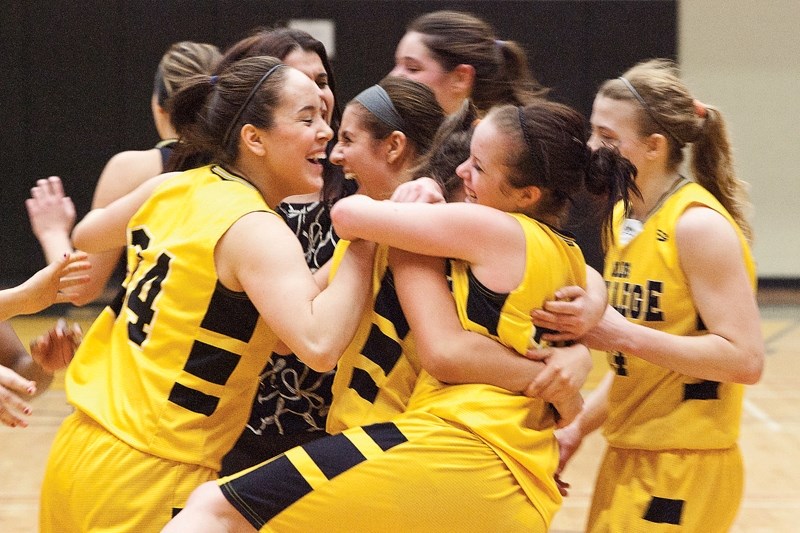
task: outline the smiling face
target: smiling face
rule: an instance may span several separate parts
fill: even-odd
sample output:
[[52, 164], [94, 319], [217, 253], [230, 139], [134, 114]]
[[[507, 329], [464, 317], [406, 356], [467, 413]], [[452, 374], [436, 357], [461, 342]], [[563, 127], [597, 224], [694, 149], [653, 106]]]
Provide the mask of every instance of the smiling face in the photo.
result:
[[471, 141], [469, 158], [457, 168], [456, 173], [464, 182], [465, 201], [493, 207], [500, 210], [510, 212], [516, 210], [516, 206], [507, 193], [512, 188], [507, 179], [509, 169], [506, 164], [510, 141], [505, 134], [501, 133], [490, 118], [481, 121], [476, 127]]
[[319, 87], [304, 74], [294, 68], [287, 68], [286, 81], [282, 90], [279, 103], [274, 112], [273, 126], [266, 130], [260, 130], [265, 154], [263, 161], [263, 168], [270, 180], [279, 200], [290, 195], [311, 193], [319, 190], [322, 184], [322, 165], [319, 160], [326, 158], [325, 146], [334, 134], [326, 121], [323, 112], [325, 108]]
[[396, 184], [392, 178], [394, 173], [384, 154], [384, 141], [374, 138], [371, 132], [364, 128], [361, 118], [361, 114], [368, 113], [360, 104], [352, 103], [345, 108], [338, 134], [338, 140], [331, 153], [331, 162], [342, 167], [346, 176], [351, 179], [355, 179], [360, 187], [358, 192], [377, 199], [388, 198], [393, 191]]
[[428, 86], [434, 93], [437, 101], [447, 114], [455, 112], [460, 106], [467, 95], [458, 93], [453, 80], [454, 73], [448, 72], [441, 65], [431, 54], [429, 48], [423, 43], [423, 34], [412, 31], [405, 34], [397, 46], [395, 56], [395, 66], [389, 75], [408, 78]]
[[285, 56], [282, 61], [287, 65], [292, 67], [303, 73], [316, 83], [321, 92], [321, 96], [325, 105], [325, 119], [330, 124], [332, 117], [335, 102], [333, 93], [328, 82], [329, 77], [319, 56], [317, 53], [297, 48]]

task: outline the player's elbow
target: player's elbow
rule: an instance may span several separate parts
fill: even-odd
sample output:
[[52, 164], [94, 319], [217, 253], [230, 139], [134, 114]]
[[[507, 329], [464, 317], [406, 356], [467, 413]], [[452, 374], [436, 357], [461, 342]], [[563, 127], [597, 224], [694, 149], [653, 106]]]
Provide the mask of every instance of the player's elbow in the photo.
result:
[[431, 376], [445, 383], [457, 383], [461, 382], [460, 365], [451, 357], [452, 347], [443, 342], [435, 342], [421, 346], [418, 342], [418, 352], [422, 366]]
[[319, 343], [309, 343], [297, 350], [295, 350], [295, 354], [300, 358], [303, 363], [314, 371], [322, 373], [330, 371], [334, 369], [338, 363], [340, 350], [333, 346], [321, 342]]
[[736, 382], [748, 385], [752, 385], [758, 383], [763, 373], [764, 363], [764, 350], [763, 349], [753, 349], [745, 359], [740, 367], [736, 377]]
[[352, 240], [353, 212], [348, 202], [338, 201], [331, 209], [330, 216], [336, 233], [341, 239]]

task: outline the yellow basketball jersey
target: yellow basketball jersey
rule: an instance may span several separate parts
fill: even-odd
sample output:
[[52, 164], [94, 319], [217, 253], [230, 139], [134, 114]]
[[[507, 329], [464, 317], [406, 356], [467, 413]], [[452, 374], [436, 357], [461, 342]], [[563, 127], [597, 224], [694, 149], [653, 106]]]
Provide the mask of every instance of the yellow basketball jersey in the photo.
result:
[[[340, 359], [333, 382], [333, 398], [327, 421], [327, 433], [337, 433], [348, 428], [386, 421], [405, 410], [419, 373], [420, 367], [413, 338], [397, 297], [391, 272], [388, 268], [388, 247], [379, 244], [376, 250], [372, 277], [372, 305], [363, 316], [354, 337]], [[335, 251], [330, 275], [334, 276], [348, 246], [349, 241], [339, 240]]]
[[132, 218], [128, 227], [128, 272], [124, 299], [104, 309], [85, 337], [66, 375], [66, 388], [69, 401], [125, 443], [141, 451], [175, 461], [196, 464], [219, 470], [222, 455], [232, 447], [246, 422], [258, 382], [258, 375], [277, 341], [245, 294], [230, 292], [219, 283], [214, 260], [214, 249], [221, 236], [243, 215], [257, 211], [271, 212], [258, 191], [244, 180], [217, 166], [208, 166], [185, 172], [164, 182]]
[[[654, 450], [677, 449], [716, 449], [731, 447], [737, 439], [742, 405], [743, 385], [701, 380], [683, 375], [620, 352], [608, 352], [608, 362], [616, 374], [609, 401], [609, 415], [603, 430], [611, 446]], [[692, 299], [690, 288], [680, 266], [675, 238], [675, 227], [680, 216], [688, 208], [695, 205], [706, 206], [722, 214], [734, 227], [740, 239], [744, 261], [752, 283], [755, 288], [755, 268], [749, 247], [739, 228], [728, 213], [712, 195], [698, 184], [687, 182], [673, 193], [644, 223], [643, 230], [626, 245], [619, 243], [625, 215], [621, 204], [616, 207], [614, 223], [615, 243], [607, 253], [604, 277], [608, 286], [609, 304], [632, 322], [676, 335], [701, 335], [706, 331]]]
[[[409, 404], [409, 409], [426, 411], [451, 422], [465, 426], [491, 446], [507, 465], [525, 492], [546, 517], [553, 515], [562, 500], [553, 479], [558, 460], [558, 449], [553, 433], [555, 419], [551, 407], [545, 402], [484, 384], [446, 385], [423, 371]], [[523, 215], [510, 214], [519, 221], [524, 231], [528, 258], [522, 282], [511, 293], [499, 294], [485, 288], [470, 272], [469, 265], [462, 261], [451, 261], [453, 292], [462, 326], [466, 329], [486, 335], [522, 353], [539, 340], [530, 318], [530, 311], [543, 305], [546, 300], [552, 299], [556, 290], [567, 285], [585, 285], [586, 268], [582, 253], [573, 239], [560, 234], [551, 228]]]

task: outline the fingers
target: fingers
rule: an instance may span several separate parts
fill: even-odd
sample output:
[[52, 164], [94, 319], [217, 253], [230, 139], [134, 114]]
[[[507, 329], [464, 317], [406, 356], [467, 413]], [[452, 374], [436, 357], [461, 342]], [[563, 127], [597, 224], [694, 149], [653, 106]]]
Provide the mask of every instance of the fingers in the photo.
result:
[[59, 319], [55, 328], [33, 340], [30, 345], [31, 355], [36, 362], [46, 371], [51, 373], [67, 367], [74, 355], [82, 340], [82, 330], [78, 324], [74, 323], [71, 327], [67, 327], [65, 320]]
[[31, 414], [32, 410], [29, 404], [22, 400], [18, 394], [30, 396], [36, 392], [36, 383], [23, 378], [11, 369], [0, 366], [0, 423], [12, 427], [26, 427], [29, 425], [23, 417]]
[[554, 476], [560, 494], [564, 497], [568, 496], [568, 490], [571, 486], [569, 483], [565, 482], [560, 478], [560, 474], [556, 473]]
[[582, 287], [578, 286], [567, 286], [561, 288], [556, 291], [555, 296], [558, 300], [563, 300], [570, 301], [580, 297], [586, 296], [586, 291]]

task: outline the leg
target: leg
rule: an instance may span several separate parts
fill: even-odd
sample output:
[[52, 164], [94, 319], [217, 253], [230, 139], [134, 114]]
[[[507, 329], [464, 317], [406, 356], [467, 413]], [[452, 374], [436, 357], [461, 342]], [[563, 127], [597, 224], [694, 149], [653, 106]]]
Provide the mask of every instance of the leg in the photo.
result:
[[174, 517], [161, 532], [164, 533], [173, 533], [191, 531], [195, 533], [230, 532], [252, 532], [257, 531], [226, 499], [216, 482], [207, 482], [196, 489], [190, 497], [185, 508]]

